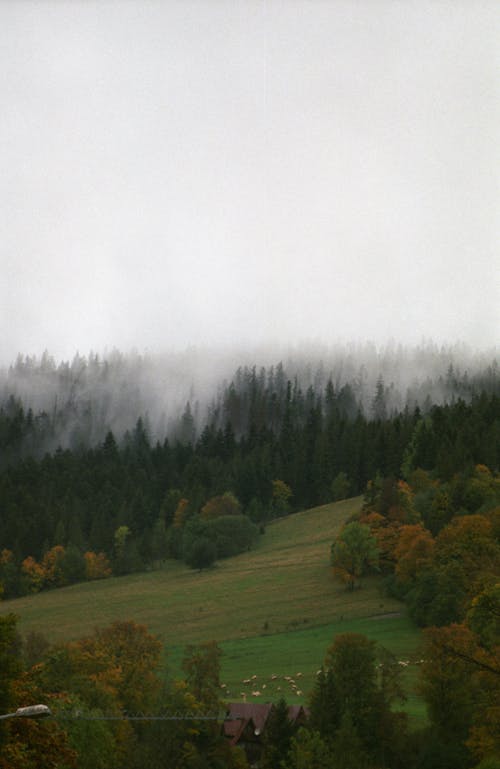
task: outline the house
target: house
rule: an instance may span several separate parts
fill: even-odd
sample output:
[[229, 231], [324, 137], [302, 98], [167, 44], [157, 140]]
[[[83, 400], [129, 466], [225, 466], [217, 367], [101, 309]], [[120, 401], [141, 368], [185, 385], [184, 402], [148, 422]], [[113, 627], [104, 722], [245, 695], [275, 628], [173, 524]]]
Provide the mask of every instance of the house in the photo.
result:
[[[271, 703], [252, 703], [241, 702], [237, 703], [229, 703], [223, 727], [223, 733], [230, 741], [232, 745], [237, 745], [243, 749], [251, 766], [257, 766], [262, 753], [264, 736], [267, 722], [275, 706]], [[307, 720], [309, 711], [301, 705], [290, 705], [288, 709], [289, 719], [298, 726], [303, 725]]]

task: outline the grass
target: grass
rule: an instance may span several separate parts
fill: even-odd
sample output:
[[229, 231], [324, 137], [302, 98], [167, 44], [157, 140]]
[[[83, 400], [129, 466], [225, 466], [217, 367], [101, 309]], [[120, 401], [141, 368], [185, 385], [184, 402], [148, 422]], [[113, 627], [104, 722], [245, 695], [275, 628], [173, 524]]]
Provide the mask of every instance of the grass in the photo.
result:
[[147, 625], [152, 632], [162, 635], [166, 643], [176, 645], [213, 639], [221, 641], [257, 636], [264, 632], [281, 633], [308, 625], [321, 625], [338, 620], [400, 610], [402, 605], [380, 594], [378, 580], [367, 580], [362, 590], [349, 592], [333, 578], [329, 566], [330, 545], [345, 519], [359, 507], [359, 499], [324, 506], [277, 520], [269, 526], [252, 551], [218, 563], [214, 568], [198, 573], [178, 562], [169, 561], [161, 570], [81, 584], [2, 603], [2, 611], [13, 611], [20, 616], [20, 628], [24, 633], [35, 629], [41, 631], [53, 642], [82, 637], [96, 625], [103, 625], [117, 619], [131, 618]]
[[[313, 685], [314, 677], [335, 634], [347, 631], [362, 632], [385, 645], [402, 659], [410, 659], [418, 644], [419, 634], [406, 617], [402, 603], [383, 595], [378, 578], [367, 579], [360, 590], [348, 591], [333, 578], [329, 564], [330, 545], [345, 520], [359, 508], [360, 498], [314, 508], [273, 522], [252, 551], [221, 562], [203, 573], [194, 572], [178, 562], [168, 562], [161, 570], [77, 585], [5, 602], [1, 606], [1, 613], [11, 611], [18, 615], [20, 632], [39, 631], [54, 643], [86, 636], [96, 626], [102, 626], [118, 619], [132, 619], [145, 625], [164, 639], [172, 672], [179, 671], [184, 644], [217, 639], [223, 650], [222, 677], [232, 697], [238, 698], [250, 688], [241, 681], [257, 674], [260, 694], [256, 701], [276, 700], [282, 693], [290, 702], [303, 701]], [[301, 695], [294, 694], [283, 677], [299, 674]]]
[[[276, 702], [282, 695], [288, 703], [304, 703], [313, 689], [317, 671], [322, 665], [326, 651], [337, 633], [351, 632], [364, 634], [394, 653], [398, 660], [411, 662], [404, 670], [404, 682], [409, 701], [403, 706], [416, 726], [425, 719], [423, 704], [413, 691], [418, 669], [416, 650], [418, 646], [419, 634], [409, 619], [401, 613], [390, 615], [341, 620], [323, 625], [274, 634], [265, 634], [255, 637], [225, 641], [219, 644], [223, 652], [221, 678], [224, 685], [223, 696], [230, 699], [260, 702]], [[167, 647], [167, 666], [172, 676], [180, 675], [184, 646]], [[297, 688], [292, 688], [292, 681], [287, 679], [292, 679]], [[244, 683], [250, 679], [252, 683]]]

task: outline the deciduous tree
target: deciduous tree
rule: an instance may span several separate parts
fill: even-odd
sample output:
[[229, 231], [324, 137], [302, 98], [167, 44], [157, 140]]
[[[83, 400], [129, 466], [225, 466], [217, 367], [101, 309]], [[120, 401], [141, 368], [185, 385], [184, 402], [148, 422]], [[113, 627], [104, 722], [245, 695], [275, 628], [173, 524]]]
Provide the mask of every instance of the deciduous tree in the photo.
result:
[[222, 516], [232, 516], [241, 514], [241, 505], [239, 501], [233, 493], [228, 491], [221, 495], [213, 497], [207, 501], [200, 511], [201, 518], [209, 520]]
[[355, 521], [345, 525], [331, 549], [331, 561], [335, 574], [352, 590], [363, 575], [371, 568], [376, 568], [378, 564], [379, 553], [376, 541], [368, 527]]
[[291, 738], [290, 748], [286, 758], [281, 765], [284, 769], [333, 769], [334, 766], [332, 753], [328, 745], [322, 738], [319, 732], [301, 727], [295, 736]]

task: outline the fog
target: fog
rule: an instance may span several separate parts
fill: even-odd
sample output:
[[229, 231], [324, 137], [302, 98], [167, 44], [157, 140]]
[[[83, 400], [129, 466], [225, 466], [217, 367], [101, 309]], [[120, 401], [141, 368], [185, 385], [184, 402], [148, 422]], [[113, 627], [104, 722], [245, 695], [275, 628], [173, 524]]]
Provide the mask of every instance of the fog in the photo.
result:
[[352, 395], [352, 419], [359, 411], [369, 418], [373, 416], [373, 402], [378, 385], [383, 382], [384, 398], [388, 414], [418, 407], [426, 413], [432, 405], [463, 399], [468, 402], [477, 392], [498, 390], [499, 373], [496, 349], [478, 351], [464, 345], [440, 346], [429, 342], [414, 348], [391, 344], [378, 347], [373, 344], [276, 346], [247, 349], [191, 349], [167, 355], [130, 353], [126, 355], [115, 349], [104, 357], [94, 354], [84, 357], [77, 354], [71, 361], [56, 361], [46, 352], [39, 358], [19, 355], [14, 365], [0, 369], [0, 408], [2, 414], [16, 415], [18, 402], [48, 429], [42, 451], [54, 451], [58, 446], [74, 448], [80, 445], [95, 445], [103, 441], [108, 429], [120, 440], [142, 419], [150, 440], [183, 439], [183, 414], [189, 413], [193, 431], [189, 439], [196, 440], [208, 423], [224, 428], [231, 416], [227, 411], [229, 386], [234, 385], [240, 396], [249, 388], [269, 386], [277, 397], [283, 397], [288, 382], [299, 388], [304, 396], [310, 387], [314, 398], [324, 397], [329, 381], [337, 394], [347, 385]]
[[498, 3], [484, 1], [258, 0], [85, 2], [4, 0], [0, 5], [1, 203], [0, 362], [7, 366], [19, 354], [40, 356], [45, 348], [58, 359], [114, 350], [183, 354], [190, 349], [233, 350], [356, 341], [419, 343], [424, 337], [482, 348], [497, 343], [500, 300], [497, 276], [498, 116]]

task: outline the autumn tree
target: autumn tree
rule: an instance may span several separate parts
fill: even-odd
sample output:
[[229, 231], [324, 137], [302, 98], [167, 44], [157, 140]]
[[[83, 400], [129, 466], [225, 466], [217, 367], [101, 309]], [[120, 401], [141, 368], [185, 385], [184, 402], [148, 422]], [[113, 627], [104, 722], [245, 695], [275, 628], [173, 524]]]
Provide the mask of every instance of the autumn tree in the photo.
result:
[[[8, 721], [8, 737], [0, 752], [0, 769], [51, 769], [55, 767], [63, 769], [80, 769], [77, 753], [71, 744], [66, 729], [53, 718], [40, 720], [28, 718], [18, 718]], [[28, 679], [20, 678], [16, 683], [15, 690], [17, 703], [38, 703], [41, 699], [52, 707], [51, 698], [41, 691]]]
[[182, 528], [186, 521], [188, 516], [189, 510], [189, 500], [185, 498], [181, 498], [178, 502], [173, 516], [173, 526], [176, 528]]
[[31, 556], [26, 557], [21, 564], [21, 578], [23, 582], [23, 587], [26, 587], [26, 592], [33, 593], [39, 592], [43, 587], [45, 578], [45, 572], [42, 566]]
[[396, 560], [395, 572], [399, 581], [405, 584], [410, 584], [415, 580], [420, 571], [431, 563], [435, 543], [433, 538], [429, 531], [424, 528], [421, 523], [410, 525], [402, 526], [398, 533], [398, 541], [394, 552]]
[[56, 545], [45, 553], [42, 560], [41, 567], [43, 571], [43, 576], [44, 584], [49, 587], [60, 587], [67, 583], [64, 571], [64, 561], [66, 554], [65, 548], [61, 545]]
[[500, 614], [500, 587], [493, 583], [478, 594], [472, 602], [465, 623], [442, 628], [431, 628], [425, 631], [425, 662], [422, 667], [420, 688], [428, 707], [431, 724], [438, 738], [446, 745], [451, 745], [466, 761], [469, 751], [484, 767], [500, 757], [500, 737], [499, 733], [500, 713], [498, 705], [500, 701], [500, 635], [498, 631]]
[[378, 564], [379, 553], [376, 541], [368, 527], [355, 521], [345, 525], [331, 548], [331, 562], [335, 574], [352, 590], [363, 575], [370, 569], [375, 569]]
[[207, 708], [218, 708], [220, 703], [220, 660], [222, 653], [215, 640], [197, 645], [188, 645], [185, 650], [185, 654], [182, 664], [182, 669], [186, 675], [186, 681], [194, 697]]
[[472, 601], [466, 618], [467, 624], [477, 636], [481, 644], [485, 649], [494, 650], [500, 643], [500, 582], [493, 578], [493, 581], [477, 594]]
[[272, 481], [272, 511], [275, 516], [279, 516], [284, 515], [290, 511], [290, 500], [293, 495], [292, 488], [282, 480], [276, 479]]
[[114, 547], [115, 557], [119, 559], [124, 557], [126, 544], [130, 538], [131, 534], [130, 528], [124, 525], [120, 525], [116, 530], [114, 534]]
[[19, 577], [19, 570], [14, 553], [5, 547], [0, 553], [0, 600], [17, 596], [20, 590]]
[[[60, 766], [66, 769], [76, 769], [76, 754], [69, 745], [66, 732], [51, 718], [42, 723], [33, 719], [19, 718], [0, 722], [0, 769], [52, 769]], [[51, 699], [45, 690], [40, 689], [29, 672], [23, 671], [20, 639], [17, 632], [15, 615], [9, 614], [0, 617], [0, 713], [4, 714], [15, 711], [19, 708], [43, 702], [51, 705]]]
[[37, 670], [41, 684], [55, 692], [71, 692], [80, 697], [88, 707], [109, 711], [128, 711], [134, 713], [147, 710], [156, 697], [159, 687], [158, 671], [162, 646], [158, 638], [149, 633], [146, 627], [131, 621], [117, 621], [103, 628], [98, 628], [88, 637], [51, 649]]
[[115, 688], [118, 701], [126, 711], [137, 712], [146, 710], [155, 697], [159, 686], [157, 674], [159, 668], [162, 645], [157, 637], [149, 633], [146, 626], [130, 621], [117, 621], [106, 627], [97, 629], [92, 636], [79, 642], [80, 649], [83, 657], [91, 660], [102, 658], [109, 671], [117, 671]]
[[200, 515], [201, 519], [213, 519], [222, 516], [232, 516], [241, 514], [241, 504], [233, 493], [228, 491], [221, 495], [213, 497], [207, 501], [205, 505], [201, 508]]
[[424, 655], [425, 661], [422, 666], [419, 690], [426, 703], [430, 722], [437, 741], [446, 746], [447, 750], [453, 754], [455, 766], [469, 766], [470, 758], [466, 745], [474, 720], [474, 713], [481, 698], [480, 683], [477, 672], [469, 661], [475, 654], [475, 641], [472, 633], [466, 627], [459, 625], [452, 625], [448, 627], [427, 629], [424, 633], [425, 642]]
[[398, 543], [401, 524], [396, 521], [392, 521], [379, 513], [365, 509], [362, 513], [358, 520], [359, 523], [368, 526], [376, 542], [379, 553], [378, 568], [382, 574], [392, 574], [394, 571], [396, 560], [395, 550]]
[[106, 555], [101, 552], [96, 554], [94, 551], [89, 551], [84, 554], [85, 570], [85, 578], [90, 581], [109, 577], [112, 573], [109, 561]]
[[500, 547], [493, 535], [492, 523], [484, 516], [478, 514], [458, 516], [442, 529], [436, 538], [431, 559], [427, 566], [419, 571], [414, 585], [407, 598], [411, 614], [418, 623], [424, 625], [444, 625], [463, 620], [472, 600], [484, 584], [491, 580], [491, 575], [497, 574], [497, 565], [500, 561]]
[[[0, 617], [0, 713], [8, 713], [14, 702], [13, 687], [13, 682], [20, 672], [21, 668], [21, 663], [19, 655], [16, 652], [18, 646], [17, 627], [17, 617], [13, 614], [8, 614]], [[0, 745], [4, 734], [3, 730], [0, 728]], [[5, 725], [0, 724], [1, 727]]]

